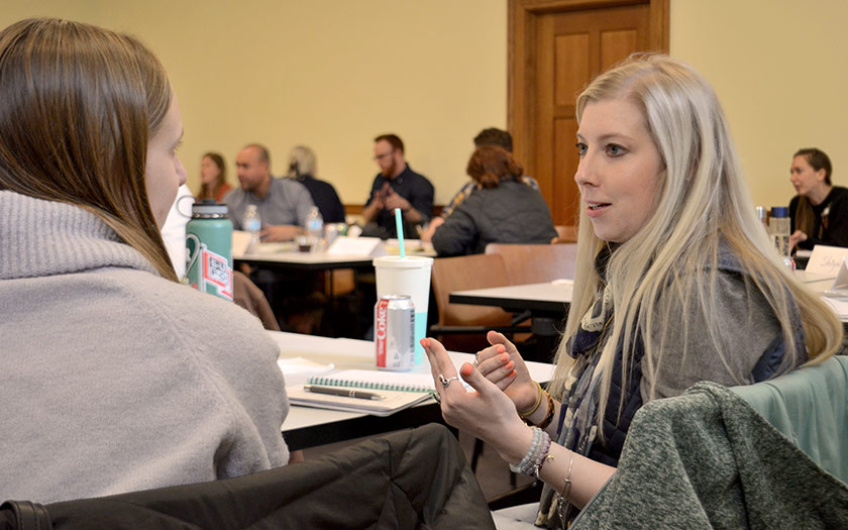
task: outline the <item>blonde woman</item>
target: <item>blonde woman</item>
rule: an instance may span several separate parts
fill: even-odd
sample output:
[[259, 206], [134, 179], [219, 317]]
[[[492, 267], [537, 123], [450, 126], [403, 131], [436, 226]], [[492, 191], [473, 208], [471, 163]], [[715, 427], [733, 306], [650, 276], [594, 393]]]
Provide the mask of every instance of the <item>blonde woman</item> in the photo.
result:
[[161, 62], [136, 39], [91, 25], [54, 19], [29, 19], [0, 30], [0, 94], [15, 96], [0, 98], [0, 274], [0, 300], [9, 301], [0, 308], [0, 374], [0, 423], [3, 427], [1, 499], [23, 498], [45, 503], [238, 476], [286, 464], [290, 456], [279, 430], [289, 409], [283, 381], [276, 363], [278, 348], [253, 316], [230, 302], [179, 285], [159, 232], [187, 175], [176, 152], [184, 133], [179, 107]]
[[730, 385], [748, 384], [777, 376], [806, 363], [818, 362], [835, 353], [843, 337], [840, 323], [818, 298], [795, 281], [782, 265], [756, 219], [722, 109], [708, 83], [689, 66], [665, 56], [636, 56], [596, 78], [577, 100], [579, 166], [575, 176], [582, 198], [578, 261], [574, 295], [549, 396], [531, 379], [516, 347], [497, 332], [488, 334], [492, 346], [478, 353], [477, 365], [464, 364], [459, 371], [477, 392], [466, 393], [462, 385], [452, 383], [457, 373], [438, 341], [424, 338], [446, 421], [491, 443], [505, 460], [527, 472], [528, 456], [544, 449], [539, 467], [528, 469], [546, 483], [537, 523], [562, 528], [613, 474], [633, 415], [646, 401], [679, 394], [700, 379]]

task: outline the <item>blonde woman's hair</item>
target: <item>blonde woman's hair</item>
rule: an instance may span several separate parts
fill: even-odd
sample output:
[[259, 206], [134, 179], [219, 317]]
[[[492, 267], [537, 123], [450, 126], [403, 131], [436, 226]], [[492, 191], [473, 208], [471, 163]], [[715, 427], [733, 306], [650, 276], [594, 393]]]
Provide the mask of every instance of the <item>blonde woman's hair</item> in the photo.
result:
[[289, 152], [289, 171], [288, 176], [295, 178], [305, 175], [309, 175], [313, 177], [317, 177], [317, 162], [315, 154], [309, 147], [303, 146], [296, 146]]
[[[601, 385], [600, 415], [606, 409], [617, 345], [623, 344], [622, 379], [628, 373], [638, 335], [644, 343], [643, 373], [656, 375], [665, 355], [687, 355], [685, 351], [666, 352], [664, 344], [669, 336], [687, 333], [689, 308], [699, 308], [704, 315], [713, 315], [719, 310], [713, 295], [718, 275], [719, 241], [723, 240], [749, 274], [748, 292], [759, 289], [779, 323], [786, 349], [778, 374], [807, 359], [814, 364], [837, 352], [842, 340], [842, 325], [820, 299], [793, 278], [773, 247], [756, 216], [743, 177], [724, 114], [711, 86], [688, 65], [663, 55], [636, 55], [596, 78], [577, 99], [578, 122], [588, 104], [605, 100], [629, 100], [641, 110], [664, 165], [659, 181], [653, 216], [631, 239], [617, 247], [608, 261], [606, 279], [612, 291], [615, 316], [599, 362]], [[553, 390], [560, 397], [565, 391], [565, 380], [573, 362], [566, 349], [567, 338], [577, 333], [582, 316], [590, 309], [603, 282], [595, 267], [595, 258], [607, 243], [596, 236], [583, 208], [581, 213], [575, 290], [562, 344], [559, 348]], [[722, 346], [718, 318], [706, 323], [718, 360], [726, 365], [733, 352]], [[684, 329], [666, 329], [663, 325], [670, 313], [683, 307]], [[796, 351], [797, 315], [796, 306], [800, 313], [807, 351]], [[735, 374], [740, 385], [748, 374]], [[655, 397], [655, 389], [648, 388], [650, 398]]]
[[0, 31], [0, 188], [36, 198], [70, 204], [86, 209], [104, 221], [123, 241], [137, 250], [167, 279], [177, 280], [149, 203], [145, 180], [146, 155], [149, 138], [157, 132], [171, 104], [171, 89], [163, 67], [154, 55], [135, 38], [83, 23], [44, 18], [20, 21]]

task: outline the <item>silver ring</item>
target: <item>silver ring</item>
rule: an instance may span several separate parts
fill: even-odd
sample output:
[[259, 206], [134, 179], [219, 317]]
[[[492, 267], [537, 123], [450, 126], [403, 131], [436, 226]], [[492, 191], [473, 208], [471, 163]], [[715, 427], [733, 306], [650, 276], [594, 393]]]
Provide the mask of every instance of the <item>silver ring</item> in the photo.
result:
[[444, 374], [439, 374], [439, 379], [442, 384], [444, 388], [448, 388], [448, 387], [454, 380], [458, 380], [458, 376], [454, 376], [450, 378], [445, 378]]
[[434, 400], [437, 404], [440, 404], [441, 402], [441, 398], [439, 394], [434, 390], [435, 391], [431, 391], [432, 396]]

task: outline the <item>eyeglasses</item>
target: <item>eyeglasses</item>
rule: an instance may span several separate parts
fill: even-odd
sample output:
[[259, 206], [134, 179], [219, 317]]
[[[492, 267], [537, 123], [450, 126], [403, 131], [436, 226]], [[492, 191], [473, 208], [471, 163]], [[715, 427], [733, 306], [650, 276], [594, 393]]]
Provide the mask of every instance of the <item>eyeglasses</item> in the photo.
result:
[[378, 161], [378, 162], [387, 157], [391, 156], [394, 152], [393, 150], [390, 152], [374, 156], [374, 161]]

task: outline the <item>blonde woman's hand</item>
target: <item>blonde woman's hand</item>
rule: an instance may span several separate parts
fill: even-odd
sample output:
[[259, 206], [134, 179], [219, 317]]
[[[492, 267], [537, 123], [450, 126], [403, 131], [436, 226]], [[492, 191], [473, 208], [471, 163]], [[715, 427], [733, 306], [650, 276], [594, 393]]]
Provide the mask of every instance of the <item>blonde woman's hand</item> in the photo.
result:
[[533, 434], [517, 415], [514, 404], [496, 385], [488, 380], [470, 363], [464, 363], [460, 368], [461, 377], [474, 391], [468, 391], [459, 379], [457, 371], [442, 344], [434, 338], [421, 339], [421, 344], [427, 354], [439, 399], [443, 417], [449, 424], [489, 443], [504, 457], [509, 457], [509, 462], [518, 462], [529, 446]]
[[478, 371], [487, 379], [493, 383], [505, 393], [513, 402], [518, 411], [524, 411], [532, 408], [536, 401], [538, 393], [538, 387], [531, 377], [524, 361], [515, 345], [502, 334], [494, 331], [488, 331], [487, 339], [491, 346], [477, 353], [476, 360]]

